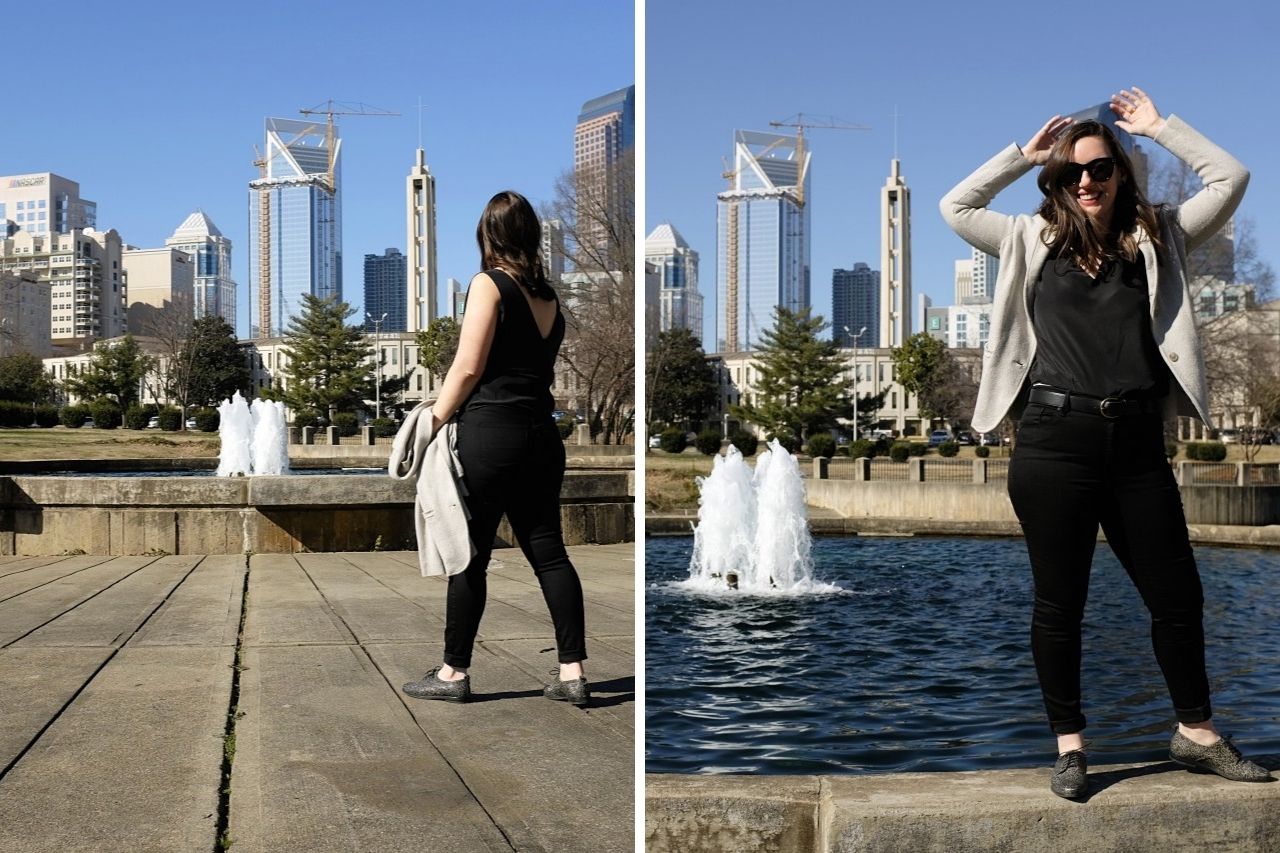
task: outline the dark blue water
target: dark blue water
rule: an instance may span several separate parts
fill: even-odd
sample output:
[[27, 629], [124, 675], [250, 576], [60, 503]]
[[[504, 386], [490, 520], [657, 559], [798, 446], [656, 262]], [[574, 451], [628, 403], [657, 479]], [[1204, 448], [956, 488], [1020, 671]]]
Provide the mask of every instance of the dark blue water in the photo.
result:
[[[983, 769], [1041, 765], [1055, 756], [1056, 740], [1048, 728], [1029, 647], [1031, 582], [1025, 547], [1021, 539], [820, 537], [814, 540], [815, 575], [846, 590], [834, 595], [782, 598], [697, 595], [673, 586], [687, 576], [692, 538], [649, 538], [646, 548], [646, 771], [798, 774]], [[1215, 721], [1248, 754], [1280, 753], [1280, 557], [1273, 551], [1199, 547], [1196, 552], [1206, 596], [1205, 623], [1208, 665]], [[1149, 616], [1127, 576], [1105, 545], [1100, 544], [1094, 564], [1084, 632], [1083, 682], [1086, 743], [1094, 763], [1165, 760], [1175, 716], [1151, 648]]]

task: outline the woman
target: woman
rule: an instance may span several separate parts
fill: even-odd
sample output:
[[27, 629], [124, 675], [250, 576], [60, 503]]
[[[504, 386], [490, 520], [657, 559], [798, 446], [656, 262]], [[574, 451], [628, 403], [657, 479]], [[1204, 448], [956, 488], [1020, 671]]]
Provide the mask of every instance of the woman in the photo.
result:
[[[1118, 128], [1150, 138], [1193, 167], [1206, 186], [1180, 207], [1154, 206], [1145, 199], [1127, 155], [1104, 124], [1054, 116], [1022, 148], [1012, 144], [951, 191], [941, 202], [942, 215], [967, 242], [1001, 259], [995, 308], [973, 425], [976, 431], [992, 431], [1011, 409], [1020, 420], [1008, 485], [1011, 502], [1024, 530], [1034, 578], [1032, 652], [1051, 728], [1057, 735], [1059, 756], [1050, 788], [1062, 797], [1079, 797], [1087, 790], [1080, 692], [1081, 625], [1098, 526], [1151, 611], [1153, 644], [1179, 720], [1170, 745], [1171, 760], [1240, 781], [1264, 781], [1271, 777], [1218, 735], [1212, 722], [1204, 657], [1201, 586], [1190, 545], [1178, 488], [1164, 454], [1162, 420], [1181, 413], [1209, 421], [1203, 366], [1186, 279], [1186, 254], [1208, 240], [1227, 222], [1243, 195], [1249, 173], [1236, 160], [1173, 115], [1163, 119], [1147, 94], [1135, 86], [1110, 99]], [[1044, 200], [1035, 216], [1007, 216], [986, 209], [996, 193], [1038, 164]]]
[[557, 680], [544, 690], [545, 697], [585, 707], [590, 698], [582, 663], [586, 658], [582, 586], [564, 548], [560, 517], [560, 492], [565, 466], [565, 449], [552, 415], [554, 404], [550, 389], [557, 354], [564, 335], [564, 318], [538, 255], [541, 228], [533, 208], [523, 196], [507, 190], [490, 199], [476, 229], [483, 270], [470, 281], [458, 350], [432, 410], [433, 433], [457, 414], [457, 451], [461, 464], [469, 518], [466, 525], [476, 552], [464, 571], [448, 577], [444, 663], [401, 689], [415, 698], [467, 701], [471, 695], [468, 668], [486, 597], [486, 572], [498, 524], [505, 513], [522, 551], [534, 569], [554, 623], [560, 666]]

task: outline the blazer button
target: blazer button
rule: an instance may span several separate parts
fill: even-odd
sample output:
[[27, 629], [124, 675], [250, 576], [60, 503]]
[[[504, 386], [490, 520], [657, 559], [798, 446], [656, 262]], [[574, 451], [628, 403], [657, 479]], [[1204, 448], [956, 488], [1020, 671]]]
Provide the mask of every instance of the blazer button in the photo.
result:
[[1169, 353], [1169, 359], [1174, 362], [1178, 361], [1178, 353]]

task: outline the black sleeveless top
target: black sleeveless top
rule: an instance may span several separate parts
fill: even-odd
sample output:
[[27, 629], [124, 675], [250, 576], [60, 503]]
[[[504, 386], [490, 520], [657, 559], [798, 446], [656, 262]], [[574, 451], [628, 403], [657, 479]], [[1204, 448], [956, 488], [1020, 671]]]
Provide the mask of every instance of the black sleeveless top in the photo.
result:
[[510, 275], [498, 269], [485, 271], [498, 288], [500, 295], [499, 312], [494, 337], [481, 378], [462, 408], [467, 411], [490, 406], [511, 407], [530, 414], [550, 416], [554, 408], [554, 400], [550, 390], [554, 377], [554, 367], [565, 329], [565, 320], [558, 306], [550, 333], [545, 339], [541, 337], [535, 317], [521, 288]]

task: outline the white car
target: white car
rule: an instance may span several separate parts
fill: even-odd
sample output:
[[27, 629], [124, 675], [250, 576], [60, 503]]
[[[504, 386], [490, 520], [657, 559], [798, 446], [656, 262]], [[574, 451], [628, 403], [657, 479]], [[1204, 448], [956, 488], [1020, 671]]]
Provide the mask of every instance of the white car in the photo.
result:
[[158, 416], [152, 416], [149, 420], [146, 426], [147, 429], [158, 429], [160, 425]]
[[648, 442], [648, 447], [652, 449], [660, 448], [661, 442], [661, 436], [657, 434], [649, 435]]

